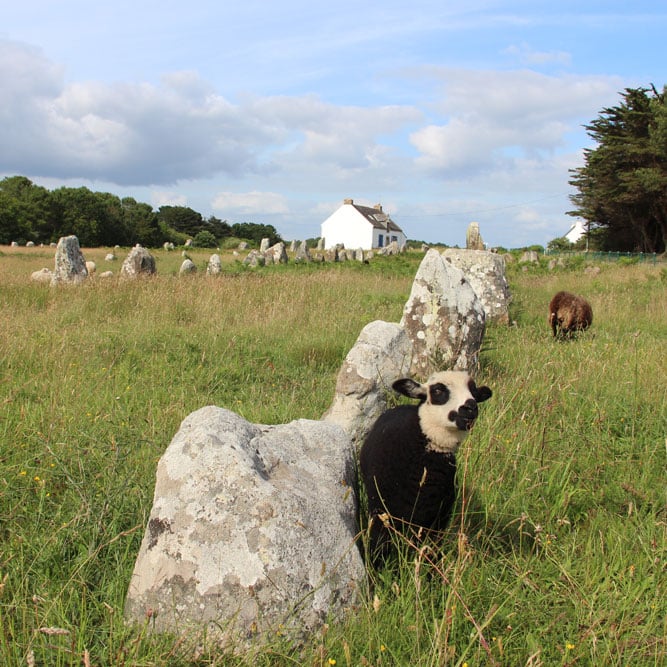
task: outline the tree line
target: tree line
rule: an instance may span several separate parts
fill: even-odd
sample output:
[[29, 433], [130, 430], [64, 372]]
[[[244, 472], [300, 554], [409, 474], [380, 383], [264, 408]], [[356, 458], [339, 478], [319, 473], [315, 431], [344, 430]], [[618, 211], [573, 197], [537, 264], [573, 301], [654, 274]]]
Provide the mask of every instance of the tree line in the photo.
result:
[[15, 241], [22, 244], [31, 241], [38, 245], [56, 242], [61, 236], [76, 235], [81, 245], [87, 247], [131, 246], [139, 244], [145, 247], [158, 247], [169, 241], [180, 246], [188, 239], [193, 239], [194, 244], [203, 247], [215, 247], [231, 237], [259, 244], [264, 237], [274, 244], [282, 240], [273, 226], [248, 222], [230, 224], [213, 216], [206, 218], [192, 208], [181, 206], [161, 206], [156, 212], [149, 204], [138, 202], [132, 197], [121, 198], [113, 194], [92, 191], [85, 187], [74, 188], [62, 187], [51, 191], [35, 184], [25, 176], [11, 176], [0, 181], [0, 244], [6, 245]]
[[616, 106], [603, 109], [598, 118], [584, 127], [598, 146], [584, 150], [584, 167], [572, 170], [570, 183], [579, 191], [570, 198], [576, 208], [568, 214], [583, 218], [587, 223], [591, 248], [607, 251], [665, 253], [667, 241], [667, 86], [660, 92], [652, 85], [648, 88], [627, 89], [621, 94], [622, 102]]

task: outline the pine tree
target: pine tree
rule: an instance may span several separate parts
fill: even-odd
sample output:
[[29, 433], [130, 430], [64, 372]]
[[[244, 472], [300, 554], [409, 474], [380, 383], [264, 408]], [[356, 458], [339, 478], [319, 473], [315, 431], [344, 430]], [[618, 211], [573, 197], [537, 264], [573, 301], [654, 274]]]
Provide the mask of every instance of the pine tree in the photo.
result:
[[667, 240], [667, 110], [666, 103], [667, 87], [660, 93], [653, 88], [626, 89], [618, 106], [604, 109], [598, 118], [584, 127], [598, 146], [584, 151], [585, 166], [570, 171], [574, 176], [569, 182], [580, 191], [570, 197], [576, 209], [568, 213], [587, 220], [605, 250], [651, 252], [664, 252]]

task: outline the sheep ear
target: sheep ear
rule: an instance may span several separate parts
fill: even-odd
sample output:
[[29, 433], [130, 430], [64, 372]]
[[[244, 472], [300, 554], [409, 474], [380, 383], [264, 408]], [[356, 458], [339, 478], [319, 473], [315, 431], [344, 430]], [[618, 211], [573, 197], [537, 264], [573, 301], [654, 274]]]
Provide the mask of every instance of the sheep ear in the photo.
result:
[[469, 384], [469, 389], [475, 401], [479, 403], [488, 400], [492, 395], [492, 391], [489, 387], [485, 386], [477, 387], [474, 381], [471, 380]]
[[426, 400], [426, 390], [424, 386], [409, 378], [404, 378], [395, 381], [392, 385], [392, 387], [396, 392], [408, 397], [422, 400]]

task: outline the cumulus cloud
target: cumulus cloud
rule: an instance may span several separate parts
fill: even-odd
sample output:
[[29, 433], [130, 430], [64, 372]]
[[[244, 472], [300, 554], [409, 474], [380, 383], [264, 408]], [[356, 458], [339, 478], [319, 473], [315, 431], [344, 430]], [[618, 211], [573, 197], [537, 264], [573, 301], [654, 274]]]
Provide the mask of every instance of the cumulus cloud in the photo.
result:
[[445, 120], [424, 126], [411, 134], [410, 141], [420, 153], [415, 162], [420, 168], [445, 174], [456, 171], [472, 174], [484, 169], [507, 169], [516, 157], [541, 156], [552, 158], [555, 152], [564, 149], [567, 133], [578, 131], [583, 118], [593, 117], [604, 99], [614, 100], [619, 81], [611, 77], [550, 76], [530, 71], [496, 72], [443, 69], [432, 70], [442, 83], [442, 94], [436, 109]]
[[0, 156], [0, 171], [20, 172], [47, 177], [83, 178], [127, 185], [165, 185], [222, 174], [234, 177], [264, 174], [291, 167], [308, 170], [308, 163], [340, 171], [372, 169], [383, 165], [387, 149], [378, 142], [378, 136], [391, 134], [420, 117], [415, 108], [395, 106], [371, 108], [327, 104], [315, 96], [248, 98], [234, 104], [215, 92], [211, 85], [189, 70], [165, 74], [158, 85], [143, 83], [64, 82], [61, 70], [32, 48], [13, 42], [2, 42], [4, 97], [15, 102], [5, 109], [0, 138], [4, 150]]
[[0, 56], [3, 99], [12, 99], [12, 105], [3, 105], [0, 139], [3, 149], [0, 159], [0, 170], [65, 178], [78, 177], [103, 180], [123, 185], [167, 184], [182, 179], [192, 179], [220, 172], [236, 175], [260, 169], [259, 152], [275, 139], [271, 127], [258, 123], [243, 110], [215, 94], [206, 83], [190, 72], [170, 74], [159, 86], [147, 84], [107, 84], [95, 82], [64, 83], [61, 70], [46, 60], [41, 53], [23, 44], [3, 41]]
[[412, 106], [387, 105], [374, 107], [344, 106], [327, 103], [312, 95], [295, 98], [281, 96], [255, 99], [247, 108], [259, 122], [277, 125], [284, 131], [285, 140], [276, 153], [275, 159], [287, 164], [309, 163], [344, 169], [356, 169], [376, 166], [381, 160], [386, 148], [379, 141], [379, 137], [392, 135], [422, 118], [422, 113]]

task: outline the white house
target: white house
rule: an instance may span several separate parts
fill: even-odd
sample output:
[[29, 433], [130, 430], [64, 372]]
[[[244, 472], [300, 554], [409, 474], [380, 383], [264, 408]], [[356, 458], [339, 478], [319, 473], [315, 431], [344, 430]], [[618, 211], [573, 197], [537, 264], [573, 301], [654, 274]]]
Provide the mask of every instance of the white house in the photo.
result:
[[569, 231], [565, 234], [565, 238], [571, 243], [576, 243], [586, 232], [586, 228], [583, 220], [577, 220], [571, 227]]
[[321, 224], [321, 234], [326, 249], [332, 248], [339, 244], [343, 244], [347, 249], [356, 249], [360, 248], [366, 250], [385, 247], [395, 240], [398, 244], [399, 248], [404, 246], [407, 240], [406, 236], [399, 226], [392, 220], [388, 214], [384, 213], [380, 204], [373, 207], [362, 206], [354, 203], [353, 199], [345, 199], [343, 205], [339, 208]]

